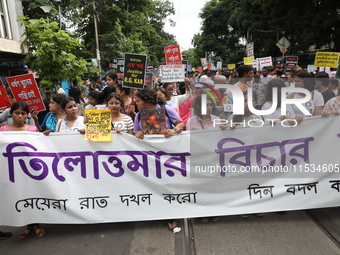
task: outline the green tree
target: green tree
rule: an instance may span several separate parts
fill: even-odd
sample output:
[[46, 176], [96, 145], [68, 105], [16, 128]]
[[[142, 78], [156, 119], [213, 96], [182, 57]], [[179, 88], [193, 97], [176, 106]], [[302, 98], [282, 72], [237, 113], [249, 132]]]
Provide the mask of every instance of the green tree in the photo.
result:
[[85, 60], [77, 58], [71, 51], [82, 46], [78, 41], [71, 37], [67, 31], [61, 30], [60, 31], [58, 22], [50, 22], [50, 20], [41, 18], [36, 22], [32, 24], [28, 21], [28, 17], [24, 16], [19, 18], [21, 24], [25, 26], [25, 30], [24, 34], [25, 38], [21, 45], [22, 50], [26, 47], [29, 53], [25, 59], [25, 62], [30, 63], [31, 69], [38, 72], [42, 87], [49, 91], [53, 90], [55, 86], [65, 79], [71, 82], [84, 74], [87, 70]]
[[[81, 51], [76, 51], [77, 55], [86, 58], [96, 58], [96, 49], [94, 25], [94, 13], [96, 14], [98, 27], [99, 47], [101, 55], [101, 63], [104, 70], [109, 70], [109, 63], [112, 63], [114, 59], [123, 57], [124, 52], [144, 54], [148, 54], [148, 63], [156, 66], [160, 62], [164, 62], [164, 54], [163, 47], [177, 44], [173, 35], [165, 32], [164, 27], [167, 17], [174, 12], [173, 4], [168, 0], [64, 0], [60, 3], [63, 21], [67, 20], [68, 27], [71, 27], [73, 36], [81, 41], [85, 45]], [[45, 5], [50, 5], [55, 6], [48, 15], [53, 21], [59, 21], [57, 9], [57, 2], [54, 0], [22, 0], [24, 8], [24, 14], [32, 18], [47, 17], [38, 6]], [[93, 6], [94, 1], [96, 7], [94, 11]], [[61, 27], [65, 28], [65, 21]]]
[[196, 34], [193, 40], [195, 47], [196, 54], [203, 58], [207, 53], [212, 52], [214, 56], [220, 56], [224, 63], [229, 62], [241, 62], [246, 55], [245, 48], [246, 43], [254, 42], [255, 57], [276, 56], [280, 56], [281, 54], [276, 44], [283, 34], [290, 40], [291, 44], [289, 50], [289, 54], [307, 53], [313, 45], [315, 49], [329, 49], [333, 51], [340, 51], [340, 2], [333, 0], [325, 0], [313, 1], [309, 0], [293, 1], [287, 1], [281, 4], [273, 0], [211, 0], [205, 4], [200, 14], [203, 21], [200, 33]]

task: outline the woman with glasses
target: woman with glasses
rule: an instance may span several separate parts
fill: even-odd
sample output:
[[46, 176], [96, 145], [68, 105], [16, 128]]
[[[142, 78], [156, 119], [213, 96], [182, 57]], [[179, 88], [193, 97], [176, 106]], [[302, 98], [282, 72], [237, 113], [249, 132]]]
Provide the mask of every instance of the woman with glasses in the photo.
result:
[[123, 113], [124, 105], [123, 101], [120, 95], [116, 93], [111, 93], [107, 99], [107, 108], [111, 111], [111, 115], [112, 129], [116, 131], [118, 133], [123, 132], [121, 131], [126, 132], [130, 134], [133, 134], [134, 124], [131, 117]]
[[[303, 88], [309, 90], [311, 93], [311, 98], [308, 102], [301, 104], [312, 114], [307, 116], [315, 116], [320, 115], [324, 105], [324, 101], [323, 97], [321, 93], [315, 90], [315, 82], [310, 73], [306, 71], [302, 71], [298, 73], [294, 79], [294, 83], [296, 88]], [[305, 97], [305, 94], [301, 93], [296, 93], [288, 95], [288, 98], [301, 99]], [[292, 105], [292, 107], [295, 112], [295, 113], [304, 116], [306, 115], [295, 105]]]

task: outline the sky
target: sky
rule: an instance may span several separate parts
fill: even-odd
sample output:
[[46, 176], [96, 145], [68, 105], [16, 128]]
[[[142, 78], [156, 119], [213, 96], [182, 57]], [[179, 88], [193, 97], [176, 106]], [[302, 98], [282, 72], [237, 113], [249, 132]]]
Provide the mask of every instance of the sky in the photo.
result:
[[186, 50], [194, 47], [191, 45], [191, 41], [194, 35], [200, 32], [201, 22], [202, 20], [197, 16], [200, 12], [204, 5], [208, 0], [169, 0], [174, 3], [175, 14], [168, 17], [176, 22], [176, 26], [171, 28], [169, 20], [168, 22], [167, 20], [164, 30], [169, 33], [175, 35], [177, 41], [181, 48], [181, 51]]

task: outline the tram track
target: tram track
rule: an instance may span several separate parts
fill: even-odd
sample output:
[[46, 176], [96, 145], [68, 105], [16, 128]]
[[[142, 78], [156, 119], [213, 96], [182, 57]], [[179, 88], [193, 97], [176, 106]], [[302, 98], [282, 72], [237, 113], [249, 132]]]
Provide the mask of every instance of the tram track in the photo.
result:
[[339, 248], [340, 250], [340, 221], [338, 221], [338, 216], [340, 212], [339, 208], [324, 208], [326, 209], [321, 209], [305, 210], [305, 212], [319, 227]]

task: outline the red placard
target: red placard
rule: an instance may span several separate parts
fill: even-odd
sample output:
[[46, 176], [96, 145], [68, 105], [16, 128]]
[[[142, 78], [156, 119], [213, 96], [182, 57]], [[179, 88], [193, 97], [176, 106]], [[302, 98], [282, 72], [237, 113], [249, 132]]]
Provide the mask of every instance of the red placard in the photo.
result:
[[0, 112], [4, 111], [6, 109], [11, 107], [11, 105], [10, 101], [6, 92], [6, 90], [0, 78]]
[[174, 45], [172, 46], [168, 46], [164, 47], [165, 56], [166, 60], [166, 65], [181, 64], [182, 64], [182, 62], [180, 50], [180, 46], [178, 45]]
[[26, 75], [22, 75], [14, 76], [6, 78], [7, 81], [11, 90], [16, 101], [21, 101], [26, 103], [29, 107], [30, 111], [34, 110], [39, 111], [43, 111], [46, 109], [39, 91], [38, 87], [34, 78], [33, 74], [24, 74]]

